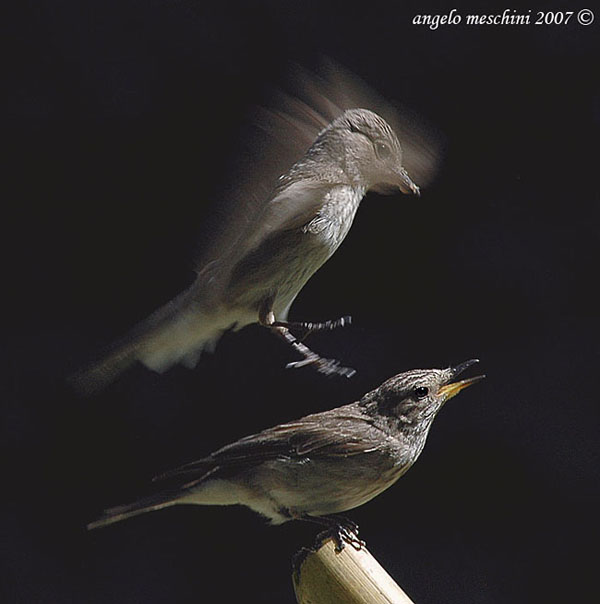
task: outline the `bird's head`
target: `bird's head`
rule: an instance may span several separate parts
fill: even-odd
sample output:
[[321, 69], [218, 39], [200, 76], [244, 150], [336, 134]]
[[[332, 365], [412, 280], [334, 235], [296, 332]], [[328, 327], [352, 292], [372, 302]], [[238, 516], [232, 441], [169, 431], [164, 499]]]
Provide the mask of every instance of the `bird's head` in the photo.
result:
[[428, 426], [445, 402], [467, 387], [481, 380], [486, 376], [482, 375], [457, 381], [455, 379], [469, 367], [478, 362], [475, 358], [455, 366], [444, 369], [412, 370], [395, 376], [386, 381], [378, 388], [365, 396], [365, 400], [370, 404], [376, 404], [378, 412], [383, 415], [396, 418], [406, 424], [423, 424]]
[[402, 164], [402, 149], [396, 134], [385, 120], [375, 113], [366, 109], [348, 109], [332, 123], [321, 135], [328, 136], [343, 147], [340, 154], [343, 159], [345, 169], [350, 176], [366, 185], [367, 189], [382, 193], [389, 193], [399, 189], [404, 193], [419, 195], [419, 188], [411, 179]]

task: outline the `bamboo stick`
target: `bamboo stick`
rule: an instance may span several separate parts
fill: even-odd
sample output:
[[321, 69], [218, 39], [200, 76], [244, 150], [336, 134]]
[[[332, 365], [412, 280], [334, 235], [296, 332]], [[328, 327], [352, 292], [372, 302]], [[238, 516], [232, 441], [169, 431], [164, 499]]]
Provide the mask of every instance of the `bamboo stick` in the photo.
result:
[[358, 550], [351, 545], [346, 545], [341, 552], [337, 552], [332, 538], [328, 538], [314, 551], [304, 550], [298, 554], [293, 574], [294, 588], [298, 604], [415, 604], [396, 583], [364, 546]]

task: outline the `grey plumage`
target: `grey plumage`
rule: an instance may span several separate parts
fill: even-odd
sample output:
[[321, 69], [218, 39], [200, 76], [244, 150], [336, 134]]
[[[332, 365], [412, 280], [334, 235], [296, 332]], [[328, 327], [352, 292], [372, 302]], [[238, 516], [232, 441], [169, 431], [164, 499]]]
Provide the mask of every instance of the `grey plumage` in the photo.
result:
[[414, 463], [422, 451], [433, 420], [445, 402], [464, 388], [480, 380], [484, 376], [458, 381], [452, 381], [476, 360], [471, 360], [452, 368], [408, 371], [391, 378], [356, 402], [274, 427], [226, 446], [208, 456], [157, 477], [157, 483], [168, 485], [166, 490], [132, 504], [108, 509], [100, 519], [89, 524], [87, 528], [97, 528], [143, 513], [178, 504], [221, 505], [245, 505], [277, 524], [294, 519], [318, 518], [346, 511], [365, 503], [396, 482]]
[[[251, 156], [258, 166], [252, 171], [248, 164], [239, 169], [239, 191], [229, 191], [225, 221], [217, 227], [212, 245], [207, 245], [195, 280], [191, 287], [155, 313], [118, 343], [104, 359], [76, 376], [77, 384], [88, 392], [100, 388], [137, 360], [156, 371], [162, 371], [179, 362], [193, 368], [203, 350], [211, 349], [226, 330], [239, 329], [255, 321], [267, 325], [292, 342], [283, 323], [296, 296], [308, 280], [337, 249], [349, 231], [360, 202], [366, 191], [419, 193], [404, 167], [401, 144], [388, 120], [399, 125], [411, 140], [413, 165], [425, 182], [430, 179], [436, 164], [435, 144], [421, 133], [418, 126], [399, 119], [399, 115], [355, 78], [335, 67], [335, 76], [327, 82], [304, 72], [297, 72], [307, 101], [280, 94], [280, 111], [256, 110], [253, 121], [263, 136], [262, 152]], [[340, 107], [357, 99], [369, 101], [390, 116], [387, 120], [371, 110]], [[321, 359], [301, 344], [293, 344], [307, 359], [297, 365]], [[336, 371], [335, 365], [322, 364], [321, 369]]]

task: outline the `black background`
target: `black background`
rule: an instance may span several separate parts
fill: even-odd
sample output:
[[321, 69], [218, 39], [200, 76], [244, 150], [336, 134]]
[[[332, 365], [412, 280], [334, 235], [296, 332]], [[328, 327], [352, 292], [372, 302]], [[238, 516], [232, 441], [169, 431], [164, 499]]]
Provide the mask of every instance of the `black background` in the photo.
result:
[[[416, 602], [591, 602], [599, 498], [597, 261], [598, 25], [580, 26], [574, 15], [568, 26], [441, 27], [436, 31], [411, 24], [414, 14], [448, 12], [441, 3], [261, 2], [209, 5], [187, 1], [61, 1], [20, 3], [1, 19], [5, 41], [3, 146], [7, 154], [2, 231], [6, 312], [3, 339], [1, 569], [0, 598], [4, 602], [187, 602], [222, 601], [293, 602], [289, 562], [294, 551], [313, 540], [314, 526], [293, 523], [272, 529], [245, 508], [173, 508], [88, 534], [83, 527], [105, 507], [137, 498], [155, 473], [201, 456], [230, 441], [276, 423], [354, 400], [393, 374], [413, 367], [439, 367], [477, 356], [489, 378], [450, 403], [437, 418], [421, 460], [395, 487], [349, 515], [359, 523], [369, 548]], [[256, 326], [224, 337], [214, 355], [205, 356], [194, 372], [179, 367], [159, 377], [138, 366], [102, 394], [85, 400], [70, 390], [63, 378], [187, 285], [193, 276], [191, 259], [229, 156], [235, 153], [235, 132], [248, 106], [260, 100], [264, 86], [283, 80], [290, 60], [312, 68], [321, 54], [332, 56], [384, 95], [417, 111], [442, 132], [446, 145], [442, 171], [422, 198], [367, 196], [344, 246], [301, 292], [290, 317], [317, 321], [352, 313], [354, 326], [310, 339], [314, 348], [359, 370], [351, 381], [283, 369], [294, 356], [279, 341]], [[505, 6], [483, 2], [472, 8], [455, 3], [461, 13], [499, 13]], [[531, 5], [523, 9], [566, 8]]]

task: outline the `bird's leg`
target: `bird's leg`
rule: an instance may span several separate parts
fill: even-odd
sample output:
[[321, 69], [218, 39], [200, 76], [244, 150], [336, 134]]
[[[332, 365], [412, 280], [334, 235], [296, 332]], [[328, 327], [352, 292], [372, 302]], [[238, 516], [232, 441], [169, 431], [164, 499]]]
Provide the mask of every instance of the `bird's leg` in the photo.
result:
[[344, 316], [338, 319], [315, 323], [309, 322], [294, 322], [274, 321], [273, 326], [278, 327], [285, 327], [289, 330], [298, 331], [296, 330], [305, 331], [299, 341], [302, 341], [312, 333], [318, 331], [332, 330], [350, 325], [352, 321], [351, 316]]
[[367, 544], [358, 537], [359, 530], [357, 524], [351, 520], [342, 516], [330, 515], [332, 516], [318, 516], [302, 515], [299, 519], [327, 527], [327, 529], [318, 535], [315, 544], [317, 548], [327, 538], [332, 537], [335, 543], [335, 548], [337, 552], [341, 552], [347, 542], [358, 551]]
[[271, 309], [263, 307], [259, 313], [259, 323], [264, 326], [268, 327], [283, 339], [299, 353], [304, 358], [299, 361], [288, 363], [286, 368], [298, 368], [309, 365], [313, 365], [321, 373], [328, 375], [340, 375], [346, 377], [352, 377], [356, 372], [354, 369], [342, 366], [337, 360], [331, 359], [326, 359], [320, 356], [297, 339], [291, 332], [287, 324], [275, 321], [274, 313]]

